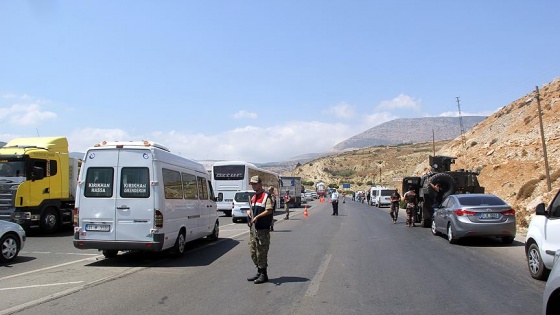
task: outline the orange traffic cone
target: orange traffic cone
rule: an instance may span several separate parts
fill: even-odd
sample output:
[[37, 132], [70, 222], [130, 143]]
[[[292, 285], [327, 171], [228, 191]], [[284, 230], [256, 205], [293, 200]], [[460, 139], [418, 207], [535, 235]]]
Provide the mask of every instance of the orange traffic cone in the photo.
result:
[[304, 217], [308, 217], [309, 216], [307, 206], [305, 206], [304, 211], [303, 213]]

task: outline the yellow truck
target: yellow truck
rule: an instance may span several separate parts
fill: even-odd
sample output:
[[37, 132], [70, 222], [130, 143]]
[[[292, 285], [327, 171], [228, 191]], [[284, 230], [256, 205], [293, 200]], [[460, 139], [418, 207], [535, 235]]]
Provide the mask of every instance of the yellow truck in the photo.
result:
[[78, 159], [69, 156], [68, 143], [66, 137], [33, 137], [31, 138], [19, 138], [9, 141], [5, 146], [0, 148], [0, 219], [16, 222], [26, 229], [39, 228], [45, 233], [54, 233], [62, 224], [72, 224], [77, 180], [79, 170]]

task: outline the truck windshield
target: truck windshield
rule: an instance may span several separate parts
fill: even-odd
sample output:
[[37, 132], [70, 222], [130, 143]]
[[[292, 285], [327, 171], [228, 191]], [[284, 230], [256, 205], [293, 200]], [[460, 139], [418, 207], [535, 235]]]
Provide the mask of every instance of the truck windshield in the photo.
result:
[[0, 160], [0, 177], [16, 177], [25, 176], [25, 162], [20, 160], [19, 161], [9, 160]]

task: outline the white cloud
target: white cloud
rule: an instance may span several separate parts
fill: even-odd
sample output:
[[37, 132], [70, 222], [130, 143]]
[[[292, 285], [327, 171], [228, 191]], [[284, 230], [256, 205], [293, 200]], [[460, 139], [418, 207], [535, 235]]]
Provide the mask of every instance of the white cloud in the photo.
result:
[[[498, 111], [500, 109], [498, 109], [491, 111], [492, 110], [487, 111], [484, 111], [476, 113], [463, 112], [462, 110], [461, 115], [464, 116], [489, 116]], [[447, 111], [449, 112], [444, 112], [438, 115], [441, 117], [458, 117], [459, 115], [458, 111]]]
[[9, 105], [5, 107], [4, 106], [0, 107], [0, 120], [5, 121], [9, 121], [11, 124], [19, 126], [30, 126], [38, 124], [42, 121], [53, 120], [59, 116], [56, 113], [42, 109], [42, 105], [48, 103], [48, 101], [37, 99], [27, 95], [4, 94], [2, 97], [2, 103], [9, 103]]
[[244, 110], [241, 110], [239, 111], [232, 116], [236, 119], [247, 118], [256, 119], [257, 117], [257, 113], [252, 112], [248, 112]]
[[341, 102], [343, 103], [338, 104], [327, 109], [322, 112], [323, 114], [332, 115], [336, 117], [334, 118], [350, 118], [354, 116], [355, 114], [355, 106], [349, 104], [345, 102]]
[[411, 109], [415, 111], [419, 111], [421, 106], [421, 100], [413, 98], [407, 95], [401, 94], [391, 100], [385, 100], [380, 102], [376, 107], [376, 108], [384, 111], [388, 111], [396, 109]]
[[293, 121], [266, 128], [251, 126], [233, 129], [216, 135], [192, 134], [186, 134], [173, 131], [156, 131], [143, 135], [130, 135], [126, 131], [118, 129], [101, 129], [89, 128], [74, 132], [69, 138], [70, 150], [74, 152], [84, 152], [90, 147], [103, 140], [114, 141], [151, 140], [167, 147], [174, 153], [190, 159], [199, 160], [244, 160], [252, 162], [264, 162], [283, 161], [295, 156], [308, 153], [325, 152], [332, 148], [335, 144], [356, 134], [349, 126], [342, 124], [334, 124], [315, 121], [307, 122]]

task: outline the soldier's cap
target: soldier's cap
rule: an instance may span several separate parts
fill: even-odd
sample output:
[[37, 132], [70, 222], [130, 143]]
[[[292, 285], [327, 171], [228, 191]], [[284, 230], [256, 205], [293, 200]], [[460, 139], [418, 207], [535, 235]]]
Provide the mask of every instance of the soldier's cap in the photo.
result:
[[250, 184], [257, 183], [261, 183], [261, 180], [259, 176], [257, 175], [253, 176], [252, 176], [250, 180]]

